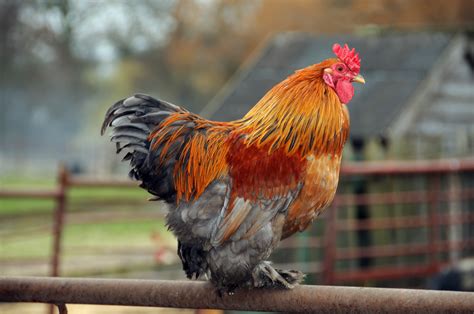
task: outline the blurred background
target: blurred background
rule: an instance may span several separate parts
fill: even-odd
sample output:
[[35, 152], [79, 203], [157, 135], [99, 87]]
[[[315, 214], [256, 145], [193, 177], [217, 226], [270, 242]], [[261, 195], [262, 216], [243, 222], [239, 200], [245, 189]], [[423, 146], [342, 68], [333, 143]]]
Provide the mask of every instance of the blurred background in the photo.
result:
[[[284, 267], [293, 267], [308, 272], [307, 284], [326, 284], [474, 290], [474, 41], [474, 2], [470, 0], [434, 1], [412, 0], [292, 0], [215, 0], [67, 1], [0, 0], [0, 275], [48, 275], [164, 279], [184, 278], [175, 253], [176, 243], [163, 224], [165, 209], [157, 202], [146, 202], [147, 194], [126, 178], [127, 165], [122, 165], [107, 138], [98, 133], [106, 109], [116, 101], [139, 91], [164, 99], [212, 119], [225, 120], [240, 118], [269, 88], [296, 70], [330, 57], [333, 42], [348, 43], [360, 52], [366, 85], [358, 88], [349, 108], [352, 122], [351, 136], [344, 155], [345, 164], [335, 205], [309, 230], [284, 242], [273, 258]], [[159, 311], [148, 309], [77, 306], [73, 313], [138, 313]], [[43, 312], [39, 305], [0, 305], [0, 312]]]

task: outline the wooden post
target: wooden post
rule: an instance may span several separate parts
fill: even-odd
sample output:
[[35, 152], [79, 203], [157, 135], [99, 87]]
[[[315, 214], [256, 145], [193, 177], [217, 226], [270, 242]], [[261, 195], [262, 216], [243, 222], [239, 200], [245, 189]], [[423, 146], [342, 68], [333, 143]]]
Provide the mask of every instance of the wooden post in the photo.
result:
[[59, 169], [58, 178], [58, 188], [56, 200], [56, 207], [54, 212], [53, 231], [53, 246], [51, 264], [51, 271], [50, 275], [54, 277], [59, 276], [60, 272], [61, 237], [62, 237], [63, 226], [66, 203], [66, 192], [68, 184], [68, 175], [66, 167], [64, 165], [60, 165]]
[[[51, 264], [50, 275], [53, 277], [58, 277], [60, 274], [61, 241], [63, 228], [64, 219], [66, 204], [66, 198], [68, 183], [68, 173], [66, 167], [60, 163], [57, 180], [58, 184], [58, 188], [56, 198], [56, 206], [54, 211], [53, 230], [53, 246], [51, 258]], [[49, 313], [52, 314], [55, 312], [55, 305], [51, 304], [49, 307]], [[62, 307], [58, 306], [59, 313], [66, 313]]]

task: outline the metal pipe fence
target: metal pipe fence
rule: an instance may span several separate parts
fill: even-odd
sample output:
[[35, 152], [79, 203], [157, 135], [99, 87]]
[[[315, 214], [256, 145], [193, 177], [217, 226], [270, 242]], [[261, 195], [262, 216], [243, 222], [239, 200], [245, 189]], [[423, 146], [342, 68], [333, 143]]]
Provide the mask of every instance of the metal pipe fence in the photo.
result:
[[[286, 249], [307, 247], [325, 250], [321, 263], [313, 261], [311, 265], [316, 265], [313, 271], [323, 275], [323, 282], [328, 285], [343, 282], [357, 282], [371, 280], [383, 280], [432, 275], [449, 262], [440, 258], [440, 254], [450, 252], [454, 249], [474, 249], [474, 239], [442, 239], [440, 233], [442, 228], [474, 223], [474, 213], [471, 211], [439, 213], [440, 203], [474, 201], [474, 186], [457, 186], [447, 188], [441, 185], [441, 178], [456, 175], [474, 174], [474, 159], [452, 160], [405, 162], [349, 163], [341, 168], [341, 180], [355, 180], [362, 177], [376, 179], [390, 177], [413, 178], [411, 177], [425, 176], [428, 182], [427, 187], [420, 190], [412, 190], [393, 192], [370, 191], [365, 194], [338, 192], [332, 206], [322, 218], [325, 226], [324, 236], [320, 239], [312, 235], [303, 242], [292, 241], [282, 243], [281, 248]], [[51, 275], [56, 276], [60, 274], [61, 239], [65, 213], [68, 206], [68, 192], [74, 188], [136, 188], [137, 183], [132, 181], [100, 180], [70, 175], [63, 167], [59, 171], [57, 188], [53, 190], [0, 190], [0, 198], [15, 198], [52, 199], [56, 201], [53, 223], [53, 252], [51, 258]], [[339, 232], [356, 232], [360, 230], [374, 231], [386, 229], [404, 230], [410, 229], [424, 228], [428, 230], [427, 241], [423, 243], [376, 245], [361, 247], [343, 248], [338, 245], [337, 236]], [[378, 206], [399, 205], [403, 204], [422, 205], [428, 207], [424, 215], [399, 215], [395, 217], [373, 217], [364, 221], [338, 217], [348, 209], [357, 205]], [[418, 265], [412, 265], [373, 267], [367, 269], [341, 270], [336, 267], [337, 262], [365, 258], [392, 257], [411, 256], [412, 255], [427, 255], [429, 262]]]
[[253, 290], [238, 290], [232, 295], [219, 295], [211, 284], [205, 282], [149, 280], [97, 279], [67, 278], [12, 277], [0, 277], [0, 302], [36, 302], [56, 304], [62, 313], [66, 313], [66, 304], [89, 304], [145, 306], [202, 309], [218, 309], [256, 311], [268, 311], [300, 313], [334, 313], [338, 312], [365, 313], [444, 313], [448, 312], [471, 313], [474, 309], [474, 293], [402, 289], [392, 289], [353, 287], [315, 286], [298, 286], [292, 290], [259, 289]]
[[[447, 160], [404, 162], [379, 162], [353, 163], [344, 165], [341, 170], [341, 181], [355, 182], [371, 178], [377, 182], [382, 179], [389, 180], [394, 178], [411, 179], [422, 178], [426, 179], [425, 188], [409, 190], [381, 192], [369, 189], [362, 194], [339, 192], [325, 217], [324, 250], [323, 268], [317, 271], [322, 274], [324, 284], [332, 284], [344, 282], [365, 282], [377, 280], [387, 280], [418, 277], [426, 277], [435, 274], [455, 260], [447, 260], [441, 257], [443, 253], [450, 253], [455, 249], [473, 252], [474, 246], [474, 234], [465, 239], [442, 239], [442, 230], [464, 225], [473, 226], [474, 220], [472, 209], [474, 204], [474, 184], [467, 186], [441, 184], [443, 179], [448, 179], [452, 176], [471, 175], [471, 182], [474, 183], [474, 159], [467, 160]], [[372, 243], [368, 246], [355, 246], [344, 248], [338, 245], [338, 232], [356, 232], [363, 231], [370, 232], [391, 230], [396, 231], [409, 229], [427, 230], [426, 242], [418, 243], [377, 245]], [[373, 212], [377, 206], [398, 206], [415, 205], [426, 208], [423, 213], [408, 215], [404, 214], [388, 217], [370, 217], [366, 219], [345, 219], [340, 217], [340, 213], [346, 213], [349, 209], [361, 205], [365, 206]], [[424, 255], [429, 259], [418, 264], [379, 266], [342, 270], [336, 266], [339, 261], [369, 259], [389, 257], [394, 258], [416, 256]], [[455, 213], [447, 209], [457, 202], [468, 202], [464, 209]], [[441, 203], [446, 211], [446, 213], [441, 213]]]

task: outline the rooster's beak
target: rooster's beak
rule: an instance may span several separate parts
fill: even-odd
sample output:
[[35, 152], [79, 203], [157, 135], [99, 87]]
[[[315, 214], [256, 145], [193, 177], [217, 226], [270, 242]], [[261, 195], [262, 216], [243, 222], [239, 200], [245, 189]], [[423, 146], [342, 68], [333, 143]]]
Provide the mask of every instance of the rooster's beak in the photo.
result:
[[352, 82], [357, 82], [363, 84], [365, 84], [365, 80], [362, 75], [358, 74], [360, 75], [355, 76], [352, 80]]

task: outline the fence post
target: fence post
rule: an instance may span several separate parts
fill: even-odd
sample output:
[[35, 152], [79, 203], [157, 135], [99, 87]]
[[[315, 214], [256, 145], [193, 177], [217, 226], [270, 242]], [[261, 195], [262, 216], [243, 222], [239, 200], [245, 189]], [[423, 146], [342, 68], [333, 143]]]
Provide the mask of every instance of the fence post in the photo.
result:
[[449, 216], [448, 232], [449, 254], [449, 262], [453, 264], [457, 263], [462, 257], [462, 253], [459, 244], [463, 239], [463, 226], [462, 221], [459, 221], [459, 218], [462, 217], [462, 202], [460, 196], [462, 186], [461, 181], [460, 174], [456, 172], [448, 174], [448, 204]]
[[434, 174], [431, 178], [429, 186], [428, 196], [429, 198], [429, 248], [430, 255], [429, 258], [429, 266], [432, 272], [434, 273], [438, 271], [439, 264], [438, 255], [438, 242], [440, 239], [440, 234], [439, 215], [438, 211], [439, 203], [440, 183], [441, 179], [439, 174]]
[[335, 264], [336, 260], [337, 230], [337, 210], [338, 208], [337, 197], [336, 197], [331, 208], [328, 209], [329, 213], [325, 223], [324, 240], [324, 248], [325, 246], [324, 254], [323, 275], [324, 285], [333, 285], [335, 282]]
[[[62, 236], [64, 218], [66, 203], [66, 198], [68, 182], [68, 174], [67, 169], [64, 164], [60, 164], [58, 173], [57, 182], [58, 184], [56, 198], [56, 204], [54, 212], [53, 231], [53, 248], [51, 258], [51, 266], [50, 275], [53, 277], [58, 277], [60, 273], [61, 240]], [[54, 314], [56, 305], [51, 304], [49, 308], [47, 313]], [[60, 314], [67, 313], [67, 308], [65, 311], [65, 304], [63, 308], [58, 304], [58, 310]]]
[[62, 235], [64, 218], [66, 203], [66, 197], [68, 182], [68, 173], [66, 168], [62, 163], [59, 167], [58, 178], [58, 188], [56, 198], [56, 206], [54, 211], [53, 232], [53, 247], [51, 261], [51, 266], [50, 275], [54, 277], [59, 277], [60, 269], [61, 239]]

